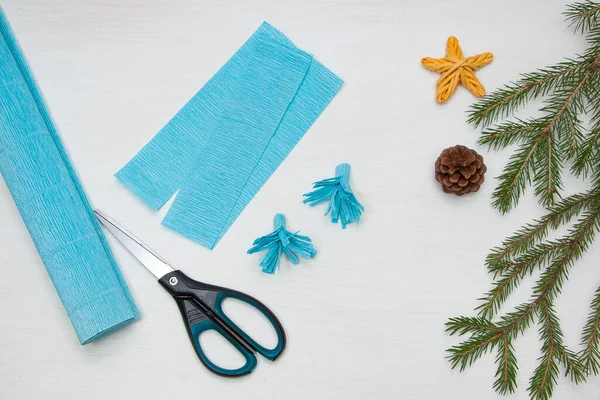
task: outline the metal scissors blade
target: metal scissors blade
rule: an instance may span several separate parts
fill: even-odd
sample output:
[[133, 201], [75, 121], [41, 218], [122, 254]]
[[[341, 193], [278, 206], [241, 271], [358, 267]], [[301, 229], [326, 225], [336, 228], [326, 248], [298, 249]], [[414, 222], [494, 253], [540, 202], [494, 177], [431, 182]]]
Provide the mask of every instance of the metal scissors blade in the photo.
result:
[[159, 279], [174, 270], [168, 263], [149, 248], [131, 233], [103, 212], [100, 210], [94, 210], [95, 214], [102, 225], [143, 265]]

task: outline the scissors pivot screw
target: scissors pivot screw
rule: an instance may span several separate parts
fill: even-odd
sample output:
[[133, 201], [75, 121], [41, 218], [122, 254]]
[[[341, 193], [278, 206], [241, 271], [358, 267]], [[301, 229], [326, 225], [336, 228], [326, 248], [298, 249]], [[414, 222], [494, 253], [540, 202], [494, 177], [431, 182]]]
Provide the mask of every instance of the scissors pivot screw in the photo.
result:
[[171, 277], [169, 280], [169, 284], [173, 286], [177, 285], [178, 283], [178, 279], [175, 277]]

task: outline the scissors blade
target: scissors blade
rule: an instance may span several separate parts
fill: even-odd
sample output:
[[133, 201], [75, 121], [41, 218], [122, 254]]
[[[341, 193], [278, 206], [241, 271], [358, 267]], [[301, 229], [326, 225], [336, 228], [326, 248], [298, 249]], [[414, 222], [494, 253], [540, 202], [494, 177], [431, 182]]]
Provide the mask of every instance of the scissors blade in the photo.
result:
[[167, 262], [155, 253], [131, 233], [103, 212], [99, 210], [94, 210], [98, 219], [105, 228], [143, 265], [159, 279], [174, 270]]

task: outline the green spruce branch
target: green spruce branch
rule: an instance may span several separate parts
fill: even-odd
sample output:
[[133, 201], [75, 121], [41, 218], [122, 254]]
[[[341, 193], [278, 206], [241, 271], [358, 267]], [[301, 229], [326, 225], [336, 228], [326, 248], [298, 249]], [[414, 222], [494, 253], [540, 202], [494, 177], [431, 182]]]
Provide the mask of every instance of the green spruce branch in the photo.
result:
[[[528, 393], [532, 399], [550, 400], [562, 373], [575, 383], [584, 382], [588, 376], [600, 374], [600, 288], [595, 292], [587, 322], [583, 329], [581, 351], [573, 352], [564, 342], [559, 318], [554, 306], [573, 267], [588, 249], [600, 228], [600, 95], [600, 3], [585, 1], [568, 6], [567, 20], [575, 30], [587, 33], [588, 49], [581, 55], [552, 66], [522, 76], [519, 81], [506, 85], [472, 106], [469, 115], [469, 122], [484, 129], [478, 142], [492, 150], [501, 150], [514, 145], [518, 146], [498, 179], [499, 183], [493, 194], [493, 206], [505, 213], [515, 207], [528, 187], [532, 186], [541, 204], [548, 209], [546, 215], [525, 225], [490, 251], [484, 263], [494, 279], [491, 289], [483, 295], [476, 310], [479, 316], [450, 318], [445, 329], [451, 335], [465, 336], [466, 340], [448, 350], [448, 359], [453, 368], [464, 370], [485, 354], [495, 351], [497, 368], [494, 389], [501, 394], [514, 393], [517, 389], [518, 364], [513, 342], [536, 323], [542, 345], [538, 365], [529, 381]], [[502, 307], [523, 279], [537, 271], [539, 276], [533, 287], [530, 300], [501, 315]], [[591, 190], [564, 198], [562, 176], [565, 165], [570, 164], [572, 174], [591, 181]], [[543, 99], [540, 118], [506, 120], [533, 99]], [[557, 230], [566, 228], [566, 234], [556, 240], [549, 237]]]
[[578, 354], [584, 366], [586, 371], [592, 374], [597, 375], [600, 371], [600, 291], [600, 287], [599, 287], [592, 302], [591, 311], [583, 331], [582, 342], [584, 349]]

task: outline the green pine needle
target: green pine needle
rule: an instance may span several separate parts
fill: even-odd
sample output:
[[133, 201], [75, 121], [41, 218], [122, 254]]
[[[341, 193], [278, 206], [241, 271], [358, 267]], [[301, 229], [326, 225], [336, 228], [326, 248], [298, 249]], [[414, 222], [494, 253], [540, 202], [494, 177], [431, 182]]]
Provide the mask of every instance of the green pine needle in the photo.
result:
[[562, 334], [558, 325], [558, 320], [554, 311], [549, 301], [543, 300], [539, 312], [540, 326], [540, 335], [543, 343], [541, 351], [542, 355], [539, 359], [539, 364], [530, 380], [530, 385], [528, 389], [531, 399], [542, 400], [551, 398], [559, 376], [559, 365], [561, 348], [563, 348], [562, 339]]
[[488, 352], [492, 351], [502, 337], [502, 333], [487, 332], [482, 334], [473, 335], [469, 340], [463, 342], [458, 345], [453, 347], [448, 350], [449, 354], [448, 358], [453, 368], [459, 367], [460, 371], [464, 370], [480, 357]]
[[472, 123], [476, 126], [487, 126], [499, 119], [505, 118], [517, 111], [531, 100], [544, 96], [552, 92], [554, 87], [561, 86], [563, 82], [570, 80], [572, 76], [574, 76], [587, 66], [575, 60], [567, 60], [556, 65], [533, 72], [522, 75], [520, 80], [514, 83], [510, 83], [488, 95], [481, 101], [473, 105], [468, 114], [468, 122]]
[[600, 160], [600, 126], [593, 129], [581, 145], [577, 153], [573, 164], [572, 171], [576, 176], [582, 176], [586, 178], [598, 163]]
[[496, 273], [506, 269], [513, 264], [505, 262], [509, 259], [526, 253], [535, 245], [548, 235], [550, 230], [555, 230], [568, 223], [575, 217], [579, 215], [595, 198], [595, 192], [589, 192], [582, 194], [577, 194], [569, 197], [557, 204], [551, 207], [546, 215], [540, 219], [525, 225], [513, 235], [503, 241], [502, 246], [494, 248], [488, 256], [486, 260], [486, 264], [490, 272]]
[[497, 370], [495, 377], [497, 378], [493, 386], [497, 393], [504, 395], [514, 393], [517, 387], [516, 379], [518, 370], [517, 361], [512, 343], [508, 338], [503, 337], [498, 347], [498, 353], [496, 358]]
[[576, 31], [580, 31], [582, 32], [594, 30], [598, 25], [598, 21], [600, 17], [600, 4], [594, 2], [590, 0], [585, 0], [587, 1], [580, 2], [570, 5], [565, 13], [567, 21], [574, 27]]
[[[600, 288], [595, 292], [588, 319], [583, 329], [581, 349], [576, 354], [564, 343], [559, 317], [554, 306], [575, 264], [591, 246], [600, 227], [600, 95], [600, 3], [587, 0], [569, 6], [566, 13], [568, 22], [578, 31], [586, 33], [589, 47], [582, 55], [523, 76], [519, 81], [509, 84], [485, 97], [471, 108], [468, 122], [485, 128], [478, 142], [492, 150], [501, 150], [511, 146], [517, 146], [498, 180], [498, 184], [493, 194], [493, 206], [505, 213], [515, 207], [528, 187], [532, 186], [540, 202], [548, 210], [544, 216], [525, 225], [490, 251], [485, 263], [494, 280], [491, 288], [480, 300], [477, 317], [455, 317], [446, 322], [446, 331], [451, 335], [464, 336], [464, 341], [448, 350], [448, 359], [453, 368], [463, 370], [487, 353], [495, 351], [497, 370], [493, 387], [500, 395], [511, 394], [517, 390], [517, 357], [512, 343], [538, 323], [542, 346], [538, 365], [530, 379], [528, 391], [531, 399], [546, 400], [551, 398], [562, 373], [576, 384], [584, 382], [588, 376], [600, 374]], [[500, 310], [525, 278], [539, 270], [541, 274], [533, 286], [530, 300], [503, 314]], [[570, 164], [571, 173], [590, 181], [592, 187], [589, 191], [562, 198], [563, 183], [562, 178], [563, 169]], [[516, 119], [513, 114], [530, 101], [538, 98], [543, 100], [539, 118]], [[557, 230], [567, 233], [557, 239], [550, 236]]]
[[591, 304], [591, 311], [583, 331], [582, 338], [582, 342], [584, 349], [578, 354], [583, 364], [587, 373], [597, 375], [600, 371], [600, 289], [599, 287]]
[[561, 249], [564, 244], [556, 242], [553, 243], [543, 243], [539, 244], [533, 248], [526, 254], [522, 255], [513, 262], [507, 262], [508, 266], [503, 273], [498, 276], [493, 284], [492, 288], [483, 298], [479, 299], [482, 303], [476, 309], [483, 318], [493, 318], [497, 313], [502, 305], [508, 298], [512, 292], [526, 276], [532, 274], [536, 268], [542, 268], [546, 267]]
[[499, 183], [493, 193], [493, 206], [497, 208], [503, 213], [510, 211], [518, 202], [525, 190], [527, 186], [531, 184], [534, 171], [534, 159], [538, 157], [540, 152], [539, 148], [542, 144], [547, 134], [542, 132], [526, 141], [511, 157], [502, 174], [498, 179]]
[[458, 317], [456, 318], [450, 318], [446, 325], [446, 331], [452, 335], [458, 334], [460, 336], [467, 334], [474, 334], [495, 333], [499, 331], [498, 327], [490, 321], [484, 318], [470, 317]]
[[[600, 58], [600, 53], [593, 57], [583, 59], [557, 82], [553, 80], [549, 87], [553, 89], [540, 110], [544, 116], [536, 119], [509, 121], [488, 128], [483, 132], [479, 144], [487, 145], [490, 149], [499, 150], [514, 144], [520, 144], [498, 179], [499, 183], [493, 194], [493, 206], [505, 213], [515, 207], [525, 191], [526, 187], [533, 184], [541, 204], [547, 207], [552, 205], [562, 190], [562, 168], [566, 162], [575, 158], [578, 148], [585, 139], [579, 116], [586, 113], [587, 94], [598, 73], [597, 63]], [[471, 121], [477, 124], [486, 122], [486, 118], [496, 119], [498, 110], [504, 110], [506, 114], [517, 108], [513, 97], [506, 97], [507, 104], [491, 109], [485, 109], [486, 99], [474, 106]], [[488, 112], [479, 115], [484, 109]]]

